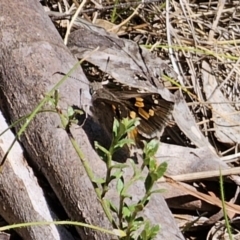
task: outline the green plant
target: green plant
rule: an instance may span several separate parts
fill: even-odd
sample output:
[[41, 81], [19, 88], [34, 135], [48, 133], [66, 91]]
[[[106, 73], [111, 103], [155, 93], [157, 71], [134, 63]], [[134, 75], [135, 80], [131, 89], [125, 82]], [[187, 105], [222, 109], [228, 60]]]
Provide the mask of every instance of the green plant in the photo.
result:
[[[163, 176], [167, 168], [167, 164], [163, 163], [158, 166], [154, 157], [155, 154], [159, 147], [159, 143], [156, 139], [149, 142], [144, 142], [143, 155], [143, 163], [140, 167], [131, 159], [126, 163], [115, 163], [113, 160], [113, 156], [116, 152], [118, 150], [126, 145], [130, 146], [134, 145], [134, 141], [128, 138], [128, 134], [139, 124], [139, 119], [128, 119], [126, 118], [121, 121], [114, 119], [113, 132], [113, 138], [112, 143], [109, 149], [107, 149], [97, 143], [95, 145], [107, 167], [105, 179], [100, 179], [97, 183], [102, 185], [101, 199], [103, 200], [108, 190], [109, 185], [112, 181], [116, 181], [116, 189], [119, 199], [119, 205], [117, 206], [108, 200], [104, 200], [109, 206], [112, 213], [115, 214], [117, 221], [117, 228], [125, 231], [126, 236], [121, 239], [128, 240], [149, 240], [154, 238], [157, 234], [161, 226], [157, 225], [151, 226], [148, 220], [143, 218], [140, 213], [147, 205], [152, 194], [162, 192], [162, 190], [153, 190], [154, 183]], [[133, 202], [128, 190], [139, 181], [144, 181], [145, 192], [141, 199], [137, 202]], [[126, 180], [124, 176], [124, 168], [132, 167], [133, 173], [130, 179]], [[146, 167], [148, 170], [146, 175], [144, 170]]]
[[230, 225], [227, 213], [225, 201], [224, 190], [223, 178], [221, 170], [221, 168], [219, 169], [220, 173], [219, 179], [220, 181], [219, 180], [220, 188], [220, 192], [221, 196], [222, 204], [223, 213], [226, 227], [228, 235], [230, 240], [233, 240], [232, 230], [231, 229], [231, 225]]
[[[117, 13], [117, 9], [115, 6], [114, 8], [111, 15], [111, 23], [114, 23], [117, 19], [118, 18]], [[115, 0], [114, 5], [116, 5], [120, 2], [118, 0]]]

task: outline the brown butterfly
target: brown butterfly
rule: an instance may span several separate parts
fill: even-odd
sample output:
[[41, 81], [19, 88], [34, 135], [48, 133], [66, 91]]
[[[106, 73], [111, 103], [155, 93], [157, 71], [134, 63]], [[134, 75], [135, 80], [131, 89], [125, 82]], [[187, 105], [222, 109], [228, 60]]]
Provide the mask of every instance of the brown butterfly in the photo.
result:
[[[169, 117], [173, 109], [174, 103], [163, 99], [159, 93], [154, 93], [150, 92], [130, 86], [124, 85], [118, 82], [108, 80], [103, 82], [93, 82], [91, 85], [91, 90], [93, 106], [96, 113], [101, 115], [102, 122], [109, 123], [113, 123], [113, 116], [119, 120], [128, 117], [132, 119], [136, 118], [140, 118], [140, 124], [136, 128], [135, 134], [134, 139], [139, 135], [143, 137], [148, 139], [156, 137], [160, 135], [164, 128], [169, 122]], [[111, 119], [109, 122], [109, 117]]]

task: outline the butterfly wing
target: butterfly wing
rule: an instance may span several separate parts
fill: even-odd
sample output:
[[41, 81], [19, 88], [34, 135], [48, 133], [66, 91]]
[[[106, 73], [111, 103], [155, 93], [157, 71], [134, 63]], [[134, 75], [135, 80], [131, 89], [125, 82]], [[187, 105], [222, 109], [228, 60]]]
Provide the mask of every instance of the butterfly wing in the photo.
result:
[[[137, 126], [137, 130], [139, 134], [146, 138], [152, 138], [158, 136], [162, 131], [167, 124], [168, 124], [170, 115], [173, 109], [174, 103], [166, 100], [161, 97], [159, 93], [152, 93], [140, 91], [136, 88], [111, 83], [106, 85], [105, 90], [110, 93], [114, 98], [114, 108], [116, 117], [119, 119], [126, 117], [134, 118], [138, 117], [140, 120], [140, 125]], [[113, 101], [108, 98], [108, 101], [113, 105]]]

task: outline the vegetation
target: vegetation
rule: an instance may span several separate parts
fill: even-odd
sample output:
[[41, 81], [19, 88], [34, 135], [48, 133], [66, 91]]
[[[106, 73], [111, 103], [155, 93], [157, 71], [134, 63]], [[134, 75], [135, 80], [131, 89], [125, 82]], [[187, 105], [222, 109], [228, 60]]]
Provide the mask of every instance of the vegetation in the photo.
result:
[[[239, 56], [239, 1], [190, 1], [186, 3], [182, 1], [155, 1], [145, 4], [127, 3], [123, 5], [118, 1], [108, 1], [103, 7], [100, 3], [85, 1], [68, 1], [58, 1], [57, 5], [49, 1], [44, 1], [45, 6], [50, 10], [72, 14], [71, 19], [53, 20], [56, 26], [60, 30], [65, 42], [73, 28], [78, 26], [79, 22], [86, 20], [105, 28], [107, 32], [115, 34], [122, 38], [130, 39], [162, 59], [167, 61], [177, 74], [177, 78], [167, 76], [159, 77], [162, 84], [170, 90], [176, 97], [176, 105], [181, 99], [188, 108], [184, 108], [180, 114], [174, 114], [175, 121], [168, 129], [168, 135], [161, 140], [169, 145], [170, 152], [174, 152], [177, 146], [182, 146], [182, 151], [177, 157], [184, 159], [185, 149], [192, 148], [192, 155], [196, 155], [195, 150], [203, 148], [203, 152], [197, 157], [215, 165], [206, 177], [195, 175], [198, 167], [193, 168], [194, 162], [188, 165], [181, 161], [179, 175], [183, 175], [181, 169], [192, 176], [182, 176], [181, 181], [186, 181], [189, 187], [195, 188], [197, 194], [185, 188], [172, 176], [173, 185], [200, 200], [218, 206], [218, 209], [200, 207], [197, 212], [192, 206], [184, 216], [186, 206], [178, 205], [182, 219], [186, 217], [186, 222], [179, 224], [187, 239], [209, 239], [217, 233], [223, 236], [226, 226], [228, 238], [233, 239], [233, 235], [238, 230], [234, 223], [234, 214], [239, 214], [239, 209], [235, 208], [239, 203], [233, 204], [228, 203], [235, 193], [236, 184], [225, 182], [223, 176], [234, 174], [233, 169], [227, 169], [227, 163], [221, 161], [226, 160], [231, 163], [230, 167], [238, 167], [239, 149]], [[142, 217], [141, 212], [147, 205], [152, 194], [157, 194], [163, 191], [154, 188], [154, 184], [164, 175], [167, 168], [166, 163], [157, 164], [155, 156], [159, 146], [157, 141], [144, 142], [142, 158], [144, 162], [140, 166], [134, 163], [133, 159], [129, 159], [126, 163], [116, 163], [113, 158], [116, 151], [126, 146], [130, 147], [134, 145], [134, 141], [128, 138], [128, 134], [137, 126], [138, 120], [123, 119], [122, 121], [114, 121], [112, 133], [113, 138], [110, 147], [106, 148], [95, 142], [95, 146], [106, 166], [106, 178], [97, 178], [92, 171], [75, 140], [70, 133], [70, 139], [82, 162], [92, 182], [99, 200], [109, 220], [113, 224], [114, 232], [81, 223], [67, 222], [53, 222], [57, 224], [69, 224], [85, 226], [112, 234], [124, 239], [153, 239], [161, 229], [160, 225], [155, 225]], [[50, 102], [55, 109], [49, 109], [61, 117], [62, 126], [69, 134], [69, 126], [76, 122], [76, 116], [84, 112], [73, 110], [70, 106], [66, 115], [58, 107], [58, 95], [56, 91], [60, 84], [66, 80], [68, 76], [51, 90], [31, 114], [18, 121], [25, 121], [16, 138], [18, 140], [35, 116], [43, 111], [41, 107]], [[130, 187], [140, 181], [145, 185], [145, 193], [140, 200], [134, 201], [129, 194]], [[115, 185], [118, 200], [118, 204], [111, 202], [107, 199], [107, 194], [111, 185]], [[208, 221], [220, 208], [224, 209], [224, 215], [215, 221]], [[132, 176], [127, 179], [124, 174], [126, 168], [132, 168]], [[217, 230], [216, 223], [222, 221], [224, 227]], [[7, 227], [28, 227], [29, 223]], [[184, 118], [185, 124], [181, 123], [180, 115], [189, 116]], [[214, 151], [214, 155], [200, 155]], [[216, 177], [220, 177], [220, 184], [216, 181]], [[213, 176], [213, 170], [217, 170], [217, 174]], [[46, 224], [50, 223], [30, 223], [33, 224]], [[222, 199], [222, 207], [218, 204]], [[8, 228], [0, 228], [2, 231]]]

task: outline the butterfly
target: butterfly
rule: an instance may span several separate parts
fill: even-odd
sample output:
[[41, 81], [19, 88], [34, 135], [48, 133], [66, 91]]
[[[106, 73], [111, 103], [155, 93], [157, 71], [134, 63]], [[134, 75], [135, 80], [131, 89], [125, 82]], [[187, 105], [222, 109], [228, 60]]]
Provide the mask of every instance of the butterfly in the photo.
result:
[[111, 79], [112, 80], [102, 81], [103, 82], [96, 81], [92, 82], [90, 86], [90, 90], [92, 97], [93, 108], [98, 116], [100, 113], [103, 124], [104, 123], [112, 124], [114, 117], [119, 120], [127, 117], [131, 119], [138, 118], [140, 119], [140, 124], [136, 128], [134, 135], [135, 138], [139, 138], [139, 136], [148, 139], [154, 138], [160, 136], [164, 128], [169, 122], [169, 118], [174, 107], [174, 103], [170, 101], [163, 99], [159, 93], [149, 92], [145, 90], [123, 84], [118, 82]]

